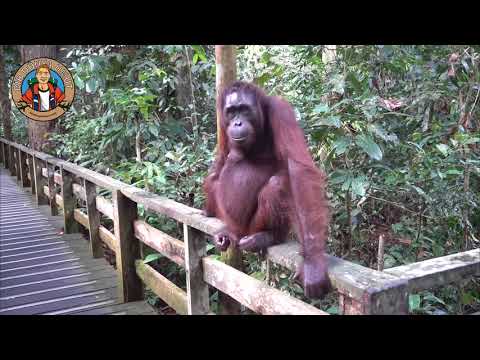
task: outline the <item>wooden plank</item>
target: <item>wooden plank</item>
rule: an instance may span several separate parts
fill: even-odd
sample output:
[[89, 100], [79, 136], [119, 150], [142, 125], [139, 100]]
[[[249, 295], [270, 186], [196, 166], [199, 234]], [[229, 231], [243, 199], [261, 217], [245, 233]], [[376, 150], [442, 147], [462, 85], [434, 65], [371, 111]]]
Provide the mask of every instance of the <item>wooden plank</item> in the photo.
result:
[[408, 287], [410, 292], [415, 292], [424, 290], [439, 286], [457, 282], [469, 276], [480, 274], [480, 249], [475, 249], [458, 253], [436, 258], [426, 260], [410, 264], [387, 269], [384, 272], [403, 279], [408, 280]]
[[[57, 212], [58, 210], [58, 208], [63, 209], [63, 199], [61, 195], [59, 194], [55, 194], [55, 204], [57, 208]], [[50, 192], [49, 188], [45, 186], [44, 189], [44, 193], [49, 199], [50, 197]], [[58, 216], [58, 214], [56, 215], [51, 215], [54, 216]]]
[[[361, 299], [365, 296], [365, 292], [374, 288], [379, 289], [391, 283], [393, 285], [398, 282], [398, 278], [385, 272], [381, 272], [347, 261], [338, 258], [327, 254], [328, 266], [328, 274], [334, 288], [351, 298], [357, 299]], [[296, 271], [297, 267], [302, 264], [303, 259], [300, 253], [300, 246], [298, 242], [294, 241], [290, 241], [285, 243], [268, 248], [267, 253], [267, 258], [273, 262], [285, 267], [292, 271]]]
[[125, 302], [135, 301], [143, 298], [143, 293], [142, 282], [136, 273], [135, 262], [140, 256], [140, 242], [135, 238], [133, 224], [137, 217], [137, 204], [123, 195], [119, 190], [112, 191], [114, 208], [114, 231], [118, 246], [116, 253], [116, 261], [119, 278], [119, 296]]
[[[117, 250], [116, 240], [115, 235], [110, 232], [109, 230], [102, 226], [99, 226], [99, 236], [102, 241], [111, 249], [116, 252]], [[88, 217], [87, 215], [83, 213], [80, 209], [75, 209], [74, 213], [74, 217], [76, 221], [87, 229], [89, 228]]]
[[55, 196], [56, 194], [56, 187], [54, 181], [54, 179], [55, 165], [51, 164], [47, 164], [48, 174], [47, 181], [49, 193], [49, 202], [51, 214], [53, 216], [58, 215], [58, 208], [55, 200], [56, 200]]
[[201, 259], [206, 256], [206, 243], [203, 235], [197, 230], [189, 227], [188, 225], [184, 224], [183, 228], [184, 232], [185, 256], [185, 263], [187, 290], [187, 297], [188, 315], [204, 315], [210, 313], [209, 302], [209, 292], [207, 283], [204, 282], [204, 274]]
[[65, 234], [75, 233], [79, 231], [78, 223], [75, 221], [74, 216], [75, 204], [76, 202], [73, 193], [73, 178], [72, 174], [67, 171], [61, 165], [60, 171], [62, 179], [61, 192], [63, 200], [63, 204], [64, 230]]
[[4, 165], [5, 169], [6, 167], [6, 152], [4, 148], [5, 146], [6, 145], [2, 142], [0, 142], [0, 152], [2, 164]]
[[74, 164], [69, 162], [63, 162], [63, 166], [69, 171], [75, 174], [80, 177], [88, 180], [94, 183], [99, 186], [103, 187], [110, 190], [117, 190], [123, 187], [128, 185], [122, 182], [107, 176]]
[[90, 242], [90, 247], [92, 254], [93, 258], [98, 258], [103, 257], [103, 249], [101, 245], [101, 241], [99, 232], [100, 222], [100, 215], [96, 207], [96, 199], [97, 195], [96, 190], [96, 185], [87, 180], [84, 180], [84, 187], [85, 191], [84, 195], [86, 200], [87, 211], [88, 221], [89, 226], [88, 226]]
[[9, 169], [9, 146], [6, 144], [2, 142], [4, 156], [4, 160], [3, 164], [5, 169]]
[[[98, 195], [96, 195], [96, 209], [109, 218], [113, 220], [113, 205], [112, 201], [102, 196]], [[83, 186], [74, 183], [73, 185], [74, 193], [77, 197], [85, 201], [85, 191]]]
[[76, 197], [84, 201], [86, 201], [85, 195], [85, 191], [84, 187], [76, 183], [73, 183], [73, 192]]
[[102, 196], [97, 196], [96, 201], [96, 208], [105, 215], [109, 218], [113, 220], [113, 203], [108, 199]]
[[28, 154], [24, 152], [20, 151], [19, 154], [19, 161], [20, 175], [21, 183], [23, 187], [28, 187], [31, 185], [27, 176], [28, 172], [28, 168], [27, 159]]
[[30, 182], [32, 195], [35, 195], [36, 186], [35, 182], [34, 167], [33, 156], [31, 155], [27, 155], [28, 171], [29, 178]]
[[22, 172], [21, 155], [20, 157], [21, 151], [18, 149], [16, 149], [16, 154], [15, 152], [16, 160], [16, 172], [17, 180], [19, 181], [23, 180], [22, 179], [21, 171]]
[[264, 282], [255, 279], [211, 257], [203, 257], [204, 281], [225, 293], [257, 313], [268, 315], [328, 315], [328, 314], [285, 293], [269, 286]]
[[185, 267], [185, 252], [184, 243], [153, 227], [142, 220], [134, 220], [134, 232], [136, 237], [145, 244], [154, 249], [174, 262], [183, 267]]
[[126, 186], [121, 190], [124, 195], [136, 202], [143, 205], [147, 211], [154, 211], [188, 225], [210, 235], [214, 234], [224, 226], [222, 222], [219, 219], [206, 217], [202, 215], [202, 211], [185, 205], [172, 200], [140, 189], [133, 186]]
[[33, 158], [35, 185], [35, 194], [36, 200], [38, 205], [44, 205], [48, 204], [48, 198], [43, 191], [44, 187], [48, 185], [46, 178], [42, 176], [42, 170], [45, 165], [44, 161], [34, 156]]
[[[57, 172], [54, 172], [54, 180], [55, 184], [62, 185], [62, 183], [61, 174]], [[45, 176], [43, 177], [48, 178], [48, 168], [44, 167], [43, 169], [42, 167], [42, 176]]]
[[9, 163], [9, 167], [11, 176], [16, 176], [16, 171], [15, 154], [16, 150], [15, 149], [11, 144], [9, 147], [9, 154], [10, 158]]
[[144, 264], [142, 260], [136, 260], [136, 271], [138, 275], [148, 288], [149, 288], [166, 303], [175, 310], [178, 314], [185, 315], [187, 314], [187, 296], [186, 292], [167, 279], [150, 266], [148, 264]]

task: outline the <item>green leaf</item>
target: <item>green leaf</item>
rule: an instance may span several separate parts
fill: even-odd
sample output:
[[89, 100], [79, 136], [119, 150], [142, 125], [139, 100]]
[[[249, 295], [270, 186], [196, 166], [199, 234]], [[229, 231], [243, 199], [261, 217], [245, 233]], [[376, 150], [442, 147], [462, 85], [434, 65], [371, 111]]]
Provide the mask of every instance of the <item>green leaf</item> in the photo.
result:
[[334, 141], [333, 146], [334, 149], [336, 154], [339, 155], [343, 154], [351, 143], [351, 138], [349, 137], [344, 136]]
[[155, 124], [150, 124], [149, 129], [150, 133], [154, 135], [156, 137], [158, 137], [159, 133], [159, 131], [157, 127], [156, 128]]
[[364, 196], [366, 192], [366, 190], [368, 186], [368, 182], [366, 177], [362, 175], [363, 176], [356, 177], [352, 180], [351, 184], [352, 192], [360, 196]]
[[462, 175], [463, 173], [463, 171], [461, 171], [454, 169], [450, 169], [445, 173], [448, 175]]
[[343, 183], [346, 179], [348, 175], [348, 174], [338, 171], [332, 174], [330, 178], [330, 183], [336, 185]]
[[414, 185], [410, 185], [417, 191], [417, 193], [424, 197], [427, 197], [427, 194], [420, 188]]
[[265, 278], [265, 274], [262, 272], [259, 271], [255, 272], [249, 275], [252, 277], [258, 280], [263, 281]]
[[199, 56], [196, 52], [193, 57], [193, 60], [192, 61], [194, 66], [196, 64], [199, 58]]
[[437, 144], [436, 147], [442, 154], [442, 155], [447, 156], [450, 149], [446, 144]]
[[464, 292], [462, 295], [462, 303], [466, 305], [471, 305], [475, 303], [475, 298], [472, 294], [468, 292]]
[[374, 142], [371, 136], [363, 134], [358, 136], [357, 136], [355, 140], [356, 144], [361, 148], [373, 159], [377, 160], [381, 160], [383, 155], [379, 145]]
[[77, 87], [81, 90], [84, 88], [85, 84], [83, 80], [76, 74], [75, 73], [74, 80], [74, 81]]
[[325, 113], [329, 111], [329, 107], [328, 104], [318, 104], [313, 110], [314, 113]]
[[156, 260], [163, 257], [162, 255], [158, 253], [153, 253], [155, 254], [151, 254], [147, 255], [143, 262], [146, 264], [148, 263]]
[[416, 294], [412, 294], [414, 295], [409, 295], [409, 305], [410, 311], [414, 311], [419, 309], [420, 307], [421, 299], [420, 295]]
[[342, 185], [342, 190], [345, 191], [349, 190], [352, 182], [353, 178], [351, 174], [348, 174], [345, 179], [345, 180]]
[[383, 140], [389, 142], [398, 143], [398, 138], [396, 134], [389, 132], [385, 131], [380, 125], [376, 124], [368, 124], [368, 129]]
[[86, 90], [88, 93], [92, 93], [96, 91], [97, 86], [97, 82], [95, 78], [90, 78], [86, 83]]
[[439, 303], [446, 306], [445, 302], [441, 299], [430, 293], [424, 296], [424, 301], [432, 302], [435, 303]]
[[362, 85], [358, 80], [354, 73], [352, 72], [350, 72], [347, 76], [347, 80], [352, 84], [355, 90], [359, 93], [361, 93], [363, 89], [362, 90]]
[[332, 306], [327, 309], [326, 308], [326, 312], [332, 315], [336, 315], [339, 314], [339, 311], [337, 306]]
[[316, 123], [316, 125], [321, 126], [332, 126], [338, 128], [341, 126], [341, 121], [339, 116], [330, 116], [327, 118], [323, 118]]

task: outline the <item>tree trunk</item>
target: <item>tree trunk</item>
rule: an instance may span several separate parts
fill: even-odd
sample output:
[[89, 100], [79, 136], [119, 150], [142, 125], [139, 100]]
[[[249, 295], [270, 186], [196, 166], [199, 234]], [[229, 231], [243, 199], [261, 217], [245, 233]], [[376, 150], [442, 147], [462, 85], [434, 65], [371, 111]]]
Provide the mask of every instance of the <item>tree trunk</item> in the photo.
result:
[[176, 79], [177, 79], [176, 96], [177, 105], [182, 108], [182, 115], [186, 116], [190, 115], [190, 122], [186, 124], [187, 131], [192, 132], [193, 128], [196, 123], [196, 115], [194, 111], [194, 107], [193, 86], [191, 76], [191, 67], [192, 51], [193, 50], [184, 45], [183, 51], [178, 54], [176, 65], [177, 74]]
[[0, 45], [0, 119], [2, 120], [3, 126], [4, 137], [9, 140], [12, 140], [12, 136], [11, 129], [12, 131], [11, 122], [11, 115], [10, 117], [11, 109], [11, 104], [9, 96], [8, 83], [8, 79], [5, 66], [4, 49], [4, 45]]
[[[45, 150], [46, 140], [47, 134], [55, 129], [56, 120], [44, 122], [28, 119], [28, 123], [27, 128], [30, 147], [41, 152]], [[22, 64], [32, 59], [40, 57], [46, 57], [56, 59], [57, 55], [57, 47], [54, 45], [20, 45], [19, 49], [21, 56]]]
[[[235, 46], [217, 45], [215, 46], [216, 62], [216, 92], [217, 102], [219, 101], [219, 97], [224, 88], [228, 86], [236, 80], [236, 55]], [[239, 314], [241, 310], [241, 305], [229, 296], [219, 291], [219, 314], [228, 315], [232, 315]], [[243, 271], [242, 254], [240, 250], [231, 247], [225, 252], [223, 252], [221, 256], [223, 261], [227, 264], [242, 271]], [[217, 109], [217, 140], [219, 143], [221, 134], [220, 130], [220, 114]]]

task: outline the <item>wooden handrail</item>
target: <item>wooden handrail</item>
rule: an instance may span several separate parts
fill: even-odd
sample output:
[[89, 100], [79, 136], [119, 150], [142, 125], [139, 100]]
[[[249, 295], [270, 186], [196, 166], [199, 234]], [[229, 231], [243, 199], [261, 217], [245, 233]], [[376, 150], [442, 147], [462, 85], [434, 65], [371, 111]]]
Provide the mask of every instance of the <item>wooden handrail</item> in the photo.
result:
[[[341, 312], [348, 313], [378, 314], [404, 313], [408, 311], [407, 304], [408, 292], [425, 288], [435, 284], [452, 282], [462, 276], [480, 273], [480, 249], [389, 269], [381, 272], [328, 255], [330, 280], [340, 295]], [[200, 210], [185, 205], [122, 182], [75, 164], [0, 138], [2, 155], [0, 159], [18, 176], [24, 187], [30, 181], [40, 184], [40, 194], [36, 194], [37, 199], [50, 198], [50, 190], [56, 191], [57, 184], [63, 188], [63, 179], [60, 173], [51, 173], [51, 181], [47, 183], [41, 181], [42, 175], [48, 178], [48, 167], [58, 167], [63, 174], [71, 174], [115, 193], [127, 202], [143, 205], [145, 209], [171, 218], [183, 223], [186, 231], [191, 228], [209, 235], [213, 235], [224, 226], [220, 219], [204, 217]], [[234, 281], [250, 284], [253, 292], [245, 290], [230, 295], [255, 311], [263, 312], [259, 294], [274, 294], [277, 304], [266, 301], [265, 313], [295, 312], [299, 305], [297, 300], [262, 284], [225, 264], [221, 265], [207, 257], [203, 257], [204, 280], [211, 285], [217, 284], [220, 290], [232, 292], [231, 287], [221, 282], [214, 271], [222, 271]], [[120, 246], [118, 234], [114, 234], [104, 227], [97, 224], [95, 228], [99, 237], [103, 241], [120, 256], [116, 262], [128, 261], [122, 266], [130, 266], [129, 273], [135, 272], [145, 278], [165, 296], [165, 291], [173, 291], [175, 298], [169, 298], [181, 311], [190, 313], [196, 309], [204, 313], [208, 311], [204, 304], [187, 302], [183, 308], [184, 293], [169, 285], [165, 288], [165, 278], [151, 275], [151, 269], [133, 261], [137, 255], [131, 254]], [[127, 217], [131, 227], [123, 228], [124, 224], [117, 222], [118, 231], [128, 231], [123, 236], [132, 236], [158, 251], [179, 265], [185, 267], [188, 256], [196, 256], [195, 252], [188, 255], [185, 251], [184, 242], [173, 238], [141, 220]], [[297, 242], [290, 242], [270, 247], [267, 252], [267, 259], [294, 271], [302, 260]], [[94, 195], [95, 205], [89, 210], [98, 211], [115, 221], [123, 209], [116, 208], [115, 202], [99, 195]], [[77, 222], [91, 231], [89, 216], [78, 209], [74, 209], [73, 217]], [[86, 195], [84, 186], [74, 183], [69, 178], [72, 195], [85, 201]], [[55, 201], [51, 206], [53, 212], [56, 207], [63, 208], [65, 199], [57, 192], [54, 197]], [[308, 306], [299, 313], [314, 313], [323, 314], [323, 311]], [[203, 297], [204, 290], [191, 283], [191, 292]], [[31, 156], [34, 162], [26, 167], [24, 154]], [[41, 175], [31, 174], [32, 170], [41, 169]], [[137, 283], [125, 284], [121, 284], [138, 288]], [[129, 289], [125, 289], [124, 296], [129, 297]], [[189, 258], [189, 267], [196, 266]], [[131, 275], [122, 275], [126, 279], [130, 279]], [[251, 302], [257, 296], [257, 302]], [[441, 273], [441, 280], [437, 279]]]

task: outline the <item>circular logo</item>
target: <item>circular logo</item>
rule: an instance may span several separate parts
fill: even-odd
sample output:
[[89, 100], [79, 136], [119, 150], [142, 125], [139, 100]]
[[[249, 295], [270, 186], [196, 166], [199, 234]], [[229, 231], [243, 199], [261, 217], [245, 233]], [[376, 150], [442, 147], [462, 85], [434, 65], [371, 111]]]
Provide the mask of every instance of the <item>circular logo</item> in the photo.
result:
[[38, 121], [48, 121], [56, 119], [65, 113], [73, 102], [75, 92], [75, 88], [73, 78], [68, 69], [62, 64], [55, 60], [48, 58], [37, 58], [31, 60], [20, 67], [14, 76], [11, 88], [12, 98], [15, 104], [20, 111], [30, 119]]

